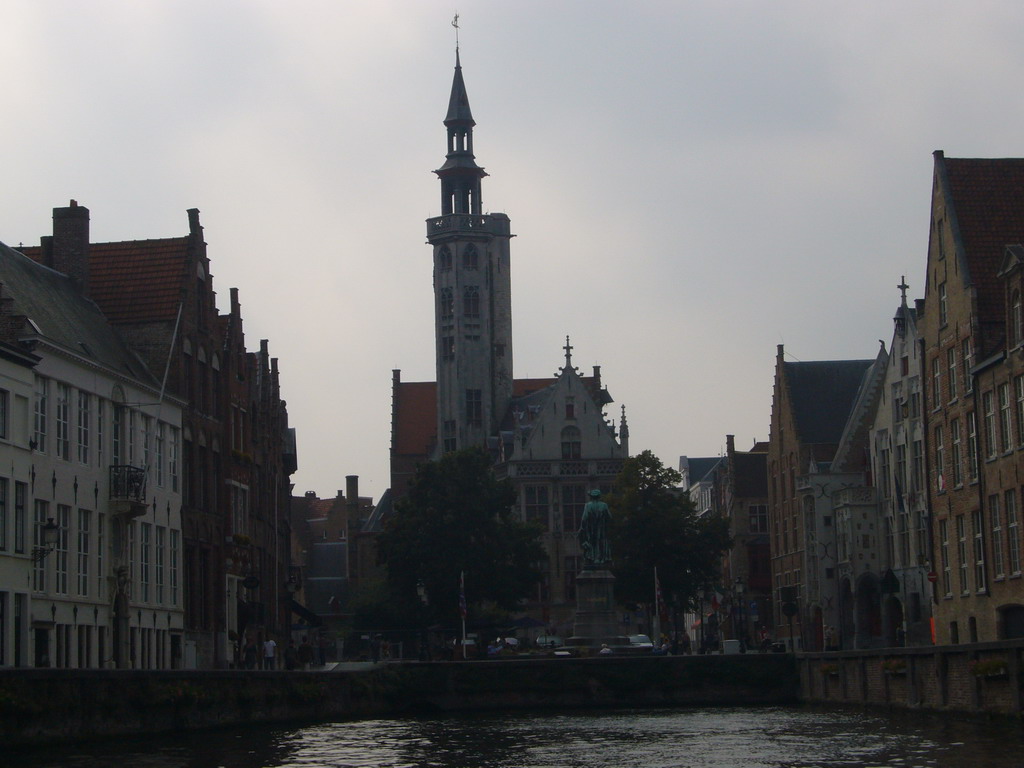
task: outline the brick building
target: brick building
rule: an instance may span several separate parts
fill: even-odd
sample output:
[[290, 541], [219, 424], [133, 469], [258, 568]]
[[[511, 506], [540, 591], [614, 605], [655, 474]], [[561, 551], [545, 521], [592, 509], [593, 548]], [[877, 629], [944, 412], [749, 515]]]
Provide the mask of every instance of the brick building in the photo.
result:
[[54, 235], [43, 237], [39, 247], [22, 249], [26, 255], [75, 279], [133, 351], [161, 378], [161, 389], [183, 400], [181, 453], [185, 664], [203, 667], [226, 666], [234, 661], [235, 643], [241, 634], [284, 636], [290, 623], [288, 579], [290, 474], [296, 470], [294, 433], [288, 426], [286, 404], [281, 398], [277, 360], [270, 357], [266, 340], [256, 353], [246, 350], [238, 291], [232, 288], [229, 311], [222, 315], [216, 307], [212, 273], [197, 209], [188, 210], [189, 233], [183, 237], [107, 243], [89, 243], [89, 211], [73, 202], [66, 208], [54, 208]]
[[924, 309], [919, 325], [923, 349], [923, 382], [929, 480], [927, 485], [936, 576], [936, 639], [939, 644], [993, 640], [1024, 636], [1024, 590], [1022, 586], [1020, 506], [1024, 501], [1024, 365], [1022, 361], [1021, 242], [1024, 237], [1024, 159], [956, 159], [935, 151]]

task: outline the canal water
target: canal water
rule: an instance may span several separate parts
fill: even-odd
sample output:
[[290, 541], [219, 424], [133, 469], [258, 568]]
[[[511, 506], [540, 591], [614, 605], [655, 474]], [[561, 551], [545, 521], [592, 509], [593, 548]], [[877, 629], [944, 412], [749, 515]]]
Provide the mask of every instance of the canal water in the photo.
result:
[[287, 766], [322, 768], [861, 768], [934, 766], [938, 768], [1006, 768], [1024, 765], [1024, 733], [1014, 725], [969, 722], [952, 716], [905, 714], [885, 717], [858, 711], [797, 708], [718, 708], [714, 709], [571, 712], [353, 721], [286, 728], [259, 727], [13, 752], [0, 748], [0, 764], [8, 768], [272, 768]]

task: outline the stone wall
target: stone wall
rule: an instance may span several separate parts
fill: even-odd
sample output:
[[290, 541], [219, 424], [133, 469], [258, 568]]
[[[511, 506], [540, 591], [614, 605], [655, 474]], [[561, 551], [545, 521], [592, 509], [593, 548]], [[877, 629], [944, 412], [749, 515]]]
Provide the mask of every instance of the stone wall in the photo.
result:
[[802, 654], [798, 659], [801, 681], [801, 699], [805, 701], [888, 706], [915, 709], [1020, 715], [1021, 709], [1021, 660], [1024, 653], [1024, 640], [916, 648]]
[[321, 672], [167, 671], [12, 669], [0, 671], [0, 738], [8, 746], [244, 724], [336, 720], [430, 712], [565, 708], [795, 704], [798, 700], [797, 668], [792, 655], [748, 655], [514, 660], [382, 664], [359, 671]]

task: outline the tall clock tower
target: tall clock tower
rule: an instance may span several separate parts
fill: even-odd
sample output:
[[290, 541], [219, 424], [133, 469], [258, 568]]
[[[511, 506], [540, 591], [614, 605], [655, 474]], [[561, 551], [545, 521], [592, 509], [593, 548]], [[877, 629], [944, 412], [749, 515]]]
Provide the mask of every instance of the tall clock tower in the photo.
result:
[[473, 446], [487, 447], [489, 438], [496, 435], [512, 396], [512, 352], [510, 258], [510, 222], [506, 214], [482, 214], [481, 183], [487, 172], [476, 164], [473, 149], [473, 121], [461, 68], [458, 49], [448, 110], [444, 123], [447, 129], [447, 151], [445, 163], [436, 172], [441, 184], [441, 215], [427, 220], [427, 240], [433, 251], [433, 270], [437, 380], [438, 454]]

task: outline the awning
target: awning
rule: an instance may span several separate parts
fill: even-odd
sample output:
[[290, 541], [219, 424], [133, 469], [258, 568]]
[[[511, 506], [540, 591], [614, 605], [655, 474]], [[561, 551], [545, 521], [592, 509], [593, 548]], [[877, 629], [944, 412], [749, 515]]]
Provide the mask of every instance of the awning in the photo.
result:
[[290, 607], [293, 613], [294, 613], [306, 621], [311, 627], [318, 627], [322, 626], [323, 620], [315, 613], [293, 599], [290, 602]]

